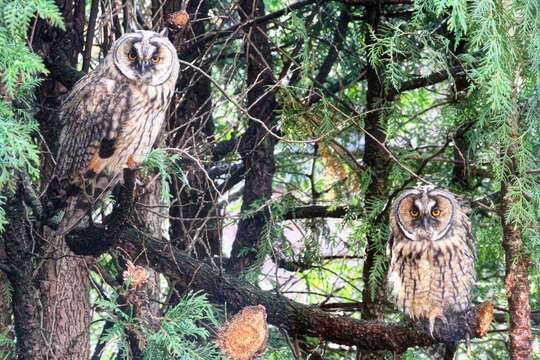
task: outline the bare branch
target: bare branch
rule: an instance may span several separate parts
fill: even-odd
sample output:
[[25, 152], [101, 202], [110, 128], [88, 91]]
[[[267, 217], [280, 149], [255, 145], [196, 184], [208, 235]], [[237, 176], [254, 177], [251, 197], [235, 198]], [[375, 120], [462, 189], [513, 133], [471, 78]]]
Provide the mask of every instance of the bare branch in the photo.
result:
[[284, 220], [299, 219], [322, 218], [341, 218], [345, 216], [348, 212], [349, 208], [345, 206], [324, 206], [312, 205], [310, 206], [298, 207], [291, 210], [284, 214], [283, 218]]

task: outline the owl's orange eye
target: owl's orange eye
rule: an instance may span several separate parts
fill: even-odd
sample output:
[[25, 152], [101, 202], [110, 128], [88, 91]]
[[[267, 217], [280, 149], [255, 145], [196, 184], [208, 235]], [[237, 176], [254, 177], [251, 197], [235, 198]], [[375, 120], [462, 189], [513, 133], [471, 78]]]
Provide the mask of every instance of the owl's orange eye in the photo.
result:
[[133, 61], [135, 61], [137, 59], [137, 55], [134, 51], [130, 51], [128, 54], [128, 60]]
[[158, 56], [153, 56], [151, 57], [151, 61], [154, 65], [155, 64], [159, 63], [160, 59]]
[[431, 210], [431, 215], [434, 217], [439, 217], [441, 214], [441, 210], [437, 208], [435, 208]]
[[413, 217], [415, 217], [415, 218], [419, 216], [419, 212], [416, 208], [412, 208], [410, 211], [410, 215]]

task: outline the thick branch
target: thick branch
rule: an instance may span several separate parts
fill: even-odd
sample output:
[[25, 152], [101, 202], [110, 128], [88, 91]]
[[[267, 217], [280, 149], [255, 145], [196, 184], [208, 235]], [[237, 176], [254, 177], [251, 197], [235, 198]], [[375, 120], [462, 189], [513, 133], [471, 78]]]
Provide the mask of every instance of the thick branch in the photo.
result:
[[[242, 281], [236, 277], [219, 273], [216, 269], [173, 248], [168, 241], [151, 237], [133, 228], [129, 228], [119, 233], [117, 246], [132, 259], [137, 259], [141, 265], [148, 266], [187, 287], [205, 291], [213, 302], [226, 303], [229, 310], [235, 312], [246, 306], [262, 304], [267, 310], [269, 323], [283, 329], [293, 336], [316, 336], [325, 341], [372, 350], [387, 350], [401, 352], [412, 346], [428, 346], [437, 342], [446, 342], [464, 338], [468, 332], [472, 337], [483, 336], [491, 320], [493, 307], [483, 304], [450, 321], [450, 327], [442, 329], [438, 322], [434, 334], [436, 340], [427, 333], [424, 325], [418, 322], [410, 321], [395, 323], [387, 323], [380, 321], [359, 321], [349, 317], [330, 314], [314, 306], [303, 305], [287, 298], [260, 289]], [[106, 230], [100, 233], [84, 234], [87, 243], [108, 236]]]
[[[245, 34], [244, 44], [247, 69], [247, 99], [248, 111], [250, 118], [260, 119], [264, 123], [264, 127], [258, 122], [250, 120], [247, 128], [240, 141], [238, 150], [245, 168], [245, 176], [241, 212], [243, 216], [238, 225], [238, 230], [231, 251], [231, 260], [228, 267], [231, 271], [238, 273], [254, 263], [256, 259], [256, 251], [245, 252], [245, 249], [257, 249], [259, 245], [270, 214], [268, 207], [258, 209], [261, 203], [265, 203], [272, 196], [272, 183], [275, 170], [274, 155], [274, 148], [276, 141], [273, 137], [269, 136], [265, 127], [272, 128], [276, 121], [276, 112], [277, 104], [274, 91], [268, 89], [273, 87], [275, 80], [272, 70], [272, 57], [266, 27], [262, 24], [256, 26]], [[264, 14], [264, 2], [260, 0], [241, 0], [239, 4], [239, 11], [241, 18], [249, 21]]]
[[[375, 2], [377, 1], [369, 0], [339, 0], [342, 2], [346, 4], [357, 5], [364, 5], [364, 6], [377, 3]], [[380, 3], [390, 5], [402, 5], [411, 4], [414, 2], [410, 0], [382, 0], [384, 1], [380, 1]]]
[[[509, 332], [510, 346], [509, 351], [511, 359], [530, 359], [532, 355], [532, 340], [531, 317], [531, 310], [529, 302], [529, 291], [528, 274], [529, 260], [527, 256], [521, 231], [518, 226], [508, 221], [506, 215], [511, 207], [515, 205], [516, 199], [511, 193], [511, 185], [503, 183], [502, 187], [504, 195], [500, 207], [500, 212], [503, 229], [503, 246], [505, 253], [506, 272], [504, 283], [508, 299], [509, 319]], [[513, 159], [511, 169], [515, 171], [515, 159]], [[511, 156], [513, 152], [509, 151]]]
[[[387, 198], [387, 184], [390, 168], [390, 158], [383, 145], [386, 140], [386, 134], [384, 130], [386, 121], [382, 109], [384, 105], [384, 91], [382, 74], [370, 64], [366, 65], [366, 76], [367, 84], [366, 95], [365, 132], [372, 135], [365, 137], [365, 146], [362, 160], [372, 173], [372, 179], [366, 191], [366, 203], [375, 200], [382, 200]], [[373, 236], [368, 234], [365, 251], [365, 259], [363, 264], [362, 277], [365, 285], [362, 293], [364, 308], [363, 319], [380, 320], [384, 318], [384, 302], [386, 298], [383, 286], [377, 287], [374, 297], [370, 290], [371, 280], [371, 272], [377, 256], [384, 256], [373, 244]], [[381, 8], [376, 3], [371, 3], [365, 8], [366, 23], [370, 25], [365, 30], [365, 41], [367, 45], [375, 43], [374, 35], [377, 34], [381, 19]], [[374, 219], [373, 226], [382, 226], [381, 219]], [[372, 359], [382, 359], [382, 357], [374, 354], [365, 355]], [[369, 212], [369, 208], [365, 209]]]
[[87, 35], [86, 39], [85, 44], [83, 59], [82, 71], [86, 73], [89, 70], [93, 43], [96, 23], [97, 16], [99, 8], [99, 0], [92, 0], [91, 5], [90, 14], [88, 20], [87, 31]]

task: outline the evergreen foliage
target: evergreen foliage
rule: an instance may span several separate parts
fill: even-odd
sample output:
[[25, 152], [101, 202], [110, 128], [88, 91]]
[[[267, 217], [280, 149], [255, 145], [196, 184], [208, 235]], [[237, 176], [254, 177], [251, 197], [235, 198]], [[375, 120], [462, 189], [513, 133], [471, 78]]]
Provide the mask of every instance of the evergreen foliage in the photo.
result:
[[176, 305], [167, 311], [160, 321], [160, 329], [156, 331], [135, 317], [134, 314], [130, 314], [131, 310], [122, 309], [118, 307], [118, 294], [113, 293], [109, 299], [102, 299], [95, 302], [103, 319], [113, 324], [100, 340], [109, 343], [115, 344], [123, 359], [132, 359], [126, 332], [126, 328], [134, 332], [144, 341], [143, 360], [181, 359], [186, 360], [207, 360], [220, 359], [221, 355], [215, 345], [209, 341], [209, 332], [207, 328], [200, 325], [201, 320], [205, 322], [210, 326], [216, 327], [218, 323], [212, 306], [207, 300], [204, 294], [190, 292]]
[[[57, 26], [63, 27], [63, 20], [53, 0], [0, 0], [0, 153], [0, 190], [11, 188], [14, 184], [14, 170], [21, 170], [28, 171], [31, 176], [37, 177], [39, 164], [38, 149], [31, 136], [37, 131], [37, 126], [31, 115], [32, 91], [39, 82], [40, 76], [48, 73], [41, 58], [29, 48], [27, 33], [30, 25], [33, 20], [37, 21], [37, 15]], [[0, 232], [5, 224], [5, 218], [1, 206], [4, 200], [0, 194]]]

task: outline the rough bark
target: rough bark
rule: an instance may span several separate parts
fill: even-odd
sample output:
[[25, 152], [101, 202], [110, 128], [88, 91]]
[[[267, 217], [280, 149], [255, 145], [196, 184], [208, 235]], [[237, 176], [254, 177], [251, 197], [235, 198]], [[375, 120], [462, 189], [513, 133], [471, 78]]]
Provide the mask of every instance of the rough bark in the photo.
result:
[[[0, 269], [0, 334], [9, 338], [13, 338], [14, 334], [12, 317], [13, 313], [11, 308], [10, 295], [9, 280], [6, 273]], [[0, 237], [0, 264], [7, 264], [7, 256], [5, 250], [4, 241], [2, 237]], [[13, 359], [10, 354], [12, 349], [8, 346], [0, 346], [0, 355], [2, 359], [9, 360]]]
[[454, 147], [453, 152], [454, 164], [452, 168], [452, 182], [464, 190], [470, 190], [471, 186], [471, 180], [470, 167], [468, 163], [469, 142], [465, 134], [462, 133], [454, 139]]
[[284, 214], [283, 217], [284, 220], [299, 219], [324, 218], [340, 218], [344, 217], [347, 213], [349, 209], [347, 206], [325, 206], [311, 205], [309, 206], [305, 206], [299, 207], [292, 209]]
[[[249, 124], [240, 141], [239, 150], [245, 169], [245, 180], [242, 201], [241, 213], [245, 216], [239, 221], [237, 233], [233, 245], [229, 270], [237, 274], [254, 263], [259, 245], [262, 240], [263, 232], [270, 215], [269, 205], [266, 203], [272, 195], [272, 182], [275, 169], [273, 152], [276, 141], [259, 122], [249, 119]], [[244, 42], [245, 56], [247, 68], [247, 106], [250, 117], [260, 120], [270, 129], [274, 125], [276, 104], [274, 92], [271, 88], [274, 83], [274, 77], [272, 71], [272, 58], [265, 23], [255, 24], [245, 32]], [[262, 0], [241, 0], [239, 4], [239, 11], [242, 22], [265, 15], [264, 4]]]
[[55, 236], [53, 232], [49, 230], [43, 233], [48, 242], [46, 249], [44, 253], [47, 258], [40, 266], [38, 275], [40, 295], [40, 302], [43, 307], [43, 316], [42, 323], [48, 348], [48, 354], [49, 358], [66, 359], [89, 359], [90, 344], [89, 329], [91, 318], [91, 309], [89, 296], [90, 284], [88, 265], [85, 258], [74, 255], [67, 246], [63, 238]]
[[[469, 163], [469, 150], [471, 145], [466, 132], [462, 131], [458, 131], [453, 140], [453, 155], [454, 163], [452, 169], [452, 183], [454, 184], [464, 191], [471, 190], [472, 181]], [[466, 52], [467, 43], [465, 39], [461, 39], [456, 45], [457, 40], [452, 32], [445, 28], [445, 32], [450, 41], [450, 48], [455, 48], [455, 54], [457, 56]], [[460, 102], [459, 96], [468, 90], [470, 82], [468, 78], [464, 75], [455, 77], [455, 98]], [[460, 128], [463, 129], [470, 126], [469, 124], [474, 120], [467, 118]], [[449, 61], [449, 66], [456, 67], [458, 62], [453, 57]]]
[[[372, 172], [372, 177], [366, 193], [365, 203], [367, 204], [371, 201], [385, 199], [387, 194], [387, 180], [389, 172], [389, 158], [386, 152], [378, 143], [384, 143], [386, 137], [383, 131], [384, 121], [382, 111], [376, 109], [380, 108], [384, 100], [381, 71], [368, 63], [366, 69], [367, 90], [366, 95], [366, 113], [364, 125], [364, 130], [372, 136], [366, 135], [363, 161]], [[374, 240], [372, 236], [368, 235], [365, 248], [365, 254], [362, 272], [363, 286], [362, 296], [363, 308], [362, 318], [368, 320], [382, 320], [384, 316], [384, 308], [385, 296], [384, 285], [376, 286], [375, 291], [371, 288], [375, 285], [370, 282], [370, 275], [377, 256], [384, 256], [374, 245]], [[367, 47], [374, 42], [371, 32], [377, 33], [381, 14], [381, 9], [378, 2], [366, 4], [365, 10], [366, 24], [365, 40]], [[360, 359], [382, 359], [383, 355], [379, 352], [364, 352], [359, 354]], [[383, 226], [379, 221], [372, 226]]]
[[[44, 257], [39, 263], [39, 267], [34, 270], [39, 281], [39, 303], [42, 307], [41, 324], [44, 332], [43, 338], [47, 345], [42, 350], [41, 358], [78, 359], [89, 359], [91, 310], [89, 295], [90, 286], [88, 266], [86, 259], [74, 255], [67, 246], [63, 238], [56, 237], [53, 231], [45, 228], [39, 236], [34, 252]], [[69, 64], [74, 67], [78, 64], [78, 59], [83, 49], [84, 40], [85, 8], [85, 0], [57, 0], [67, 27], [65, 32], [41, 22], [37, 34], [35, 48], [44, 59], [46, 64], [56, 66]], [[56, 110], [59, 105], [61, 96], [66, 94], [74, 76], [71, 70], [67, 83], [60, 83], [54, 75], [43, 82], [36, 92], [40, 110], [36, 115], [44, 141], [42, 145], [41, 174], [42, 187], [46, 183], [51, 172], [53, 156], [60, 130], [56, 123]]]
[[[146, 191], [141, 197], [138, 203], [144, 205], [137, 210], [141, 220], [152, 236], [159, 237], [163, 236], [164, 227], [164, 223], [167, 216], [167, 211], [161, 198], [161, 185], [159, 181], [155, 182], [146, 186]], [[156, 272], [149, 268], [145, 268], [149, 279], [144, 288], [147, 297], [150, 301], [146, 312], [156, 317], [160, 317], [160, 308], [159, 297], [160, 293], [159, 278], [159, 273]]]
[[[521, 232], [517, 226], [506, 219], [506, 214], [511, 206], [515, 204], [515, 200], [510, 193], [511, 187], [507, 182], [502, 185], [504, 195], [500, 207], [500, 213], [502, 221], [503, 231], [503, 246], [505, 253], [505, 266], [506, 270], [504, 284], [506, 291], [508, 301], [509, 319], [509, 345], [510, 358], [514, 360], [521, 360], [532, 359], [533, 355], [532, 342], [531, 319], [531, 310], [529, 302], [529, 294], [528, 269], [530, 262], [525, 250], [523, 238]], [[510, 167], [515, 170], [515, 163]]]
[[6, 248], [7, 264], [11, 270], [6, 273], [13, 289], [12, 298], [12, 306], [17, 342], [16, 342], [18, 358], [22, 360], [39, 360], [44, 359], [47, 352], [46, 333], [41, 326], [41, 318], [43, 314], [43, 307], [41, 303], [39, 289], [33, 277], [33, 257], [30, 253], [34, 247], [30, 226], [26, 219], [28, 215], [22, 199], [22, 193], [18, 191], [11, 195], [5, 207], [8, 224], [3, 235], [3, 240]]
[[[383, 89], [381, 81], [381, 74], [368, 63], [366, 71], [367, 84], [366, 103], [365, 131], [374, 136], [365, 136], [365, 144], [363, 160], [372, 172], [372, 179], [366, 193], [366, 203], [375, 199], [385, 199], [387, 190], [387, 180], [389, 172], [389, 158], [387, 153], [378, 143], [384, 143], [386, 137], [383, 131], [383, 115], [381, 110], [375, 110], [381, 107], [383, 99]], [[362, 276], [364, 283], [363, 296], [364, 310], [363, 319], [383, 319], [384, 287], [379, 286], [373, 299], [369, 286], [369, 275], [376, 257], [382, 255], [373, 247], [373, 241], [370, 236], [367, 241]], [[380, 15], [380, 7], [376, 4], [368, 4], [366, 8], [366, 20], [372, 31], [377, 32]], [[371, 35], [370, 30], [366, 30], [365, 39], [367, 45], [371, 44], [374, 40]], [[381, 226], [380, 223], [373, 226]]]

